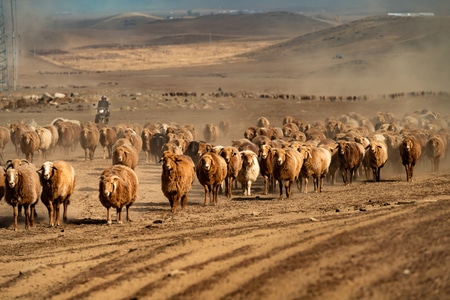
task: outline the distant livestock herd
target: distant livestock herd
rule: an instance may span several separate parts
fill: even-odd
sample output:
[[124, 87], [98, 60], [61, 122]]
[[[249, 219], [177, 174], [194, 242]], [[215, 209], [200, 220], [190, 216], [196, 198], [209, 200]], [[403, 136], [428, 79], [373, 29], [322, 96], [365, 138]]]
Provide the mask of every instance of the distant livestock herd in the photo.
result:
[[[438, 172], [441, 159], [445, 157], [450, 140], [449, 131], [450, 119], [442, 117], [437, 113], [422, 109], [399, 118], [390, 113], [378, 113], [370, 119], [357, 113], [351, 113], [315, 122], [306, 122], [293, 116], [285, 116], [280, 122], [280, 126], [275, 126], [265, 117], [258, 118], [255, 124], [242, 129], [242, 136], [232, 140], [228, 145], [217, 145], [218, 138], [226, 138], [230, 127], [228, 121], [222, 121], [216, 125], [211, 123], [205, 124], [202, 139], [193, 125], [181, 125], [174, 123], [119, 124], [112, 126], [59, 118], [45, 126], [30, 125], [19, 123], [0, 126], [0, 157], [4, 179], [0, 181], [0, 197], [13, 207], [14, 217], [14, 230], [17, 230], [17, 219], [23, 206], [25, 213], [25, 229], [33, 226], [35, 205], [41, 200], [48, 210], [50, 226], [60, 226], [60, 206], [64, 209], [63, 220], [67, 220], [67, 210], [76, 182], [75, 169], [66, 161], [47, 161], [47, 156], [58, 148], [66, 155], [80, 145], [85, 152], [84, 160], [93, 160], [96, 149], [99, 145], [103, 149], [102, 158], [111, 160], [112, 166], [105, 169], [99, 177], [99, 201], [107, 209], [106, 224], [111, 224], [110, 208], [116, 209], [118, 223], [122, 223], [122, 207], [127, 209], [127, 222], [131, 220], [129, 210], [137, 198], [138, 178], [134, 170], [138, 166], [140, 153], [145, 152], [145, 163], [161, 164], [161, 190], [169, 202], [173, 214], [181, 203], [182, 209], [186, 206], [189, 192], [196, 178], [205, 189], [204, 204], [218, 204], [218, 193], [223, 193], [228, 199], [233, 197], [232, 190], [240, 183], [244, 197], [253, 195], [252, 185], [261, 175], [264, 183], [263, 194], [275, 193], [276, 183], [279, 189], [279, 199], [292, 197], [294, 184], [301, 191], [307, 194], [310, 177], [313, 182], [314, 192], [323, 192], [325, 178], [329, 184], [336, 184], [336, 175], [340, 174], [345, 185], [349, 185], [359, 176], [365, 174], [366, 179], [381, 181], [381, 169], [386, 166], [394, 169], [403, 164], [408, 182], [413, 180], [414, 168], [423, 155], [431, 161], [431, 171]], [[3, 158], [5, 145], [10, 141], [14, 145], [16, 157], [5, 162]], [[40, 167], [33, 164], [35, 152], [44, 162]]]

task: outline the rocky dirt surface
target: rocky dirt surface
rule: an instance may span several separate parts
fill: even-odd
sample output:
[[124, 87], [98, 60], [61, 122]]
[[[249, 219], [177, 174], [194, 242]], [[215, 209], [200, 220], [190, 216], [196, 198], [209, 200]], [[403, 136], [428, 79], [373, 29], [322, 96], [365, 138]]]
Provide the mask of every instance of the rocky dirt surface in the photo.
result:
[[[193, 185], [186, 210], [172, 214], [160, 187], [161, 165], [146, 164], [142, 152], [136, 172], [140, 181], [138, 199], [131, 209], [132, 223], [106, 225], [106, 210], [98, 201], [98, 176], [112, 161], [102, 159], [102, 150], [97, 148], [94, 161], [84, 161], [83, 150], [79, 146], [67, 158], [58, 149], [50, 156], [50, 160], [65, 159], [76, 169], [77, 183], [69, 210], [67, 223], [55, 228], [49, 227], [46, 209], [41, 202], [37, 206], [38, 216], [34, 227], [25, 231], [22, 217], [17, 233], [12, 230], [12, 209], [3, 199], [0, 203], [0, 225], [1, 247], [0, 294], [3, 299], [446, 299], [450, 293], [449, 274], [450, 169], [447, 160], [442, 163], [440, 173], [432, 173], [425, 158], [417, 168], [413, 183], [407, 183], [403, 169], [382, 171], [382, 181], [377, 183], [361, 177], [350, 186], [326, 184], [322, 193], [301, 193], [295, 188], [293, 198], [278, 200], [278, 192], [263, 196], [261, 176], [253, 187], [253, 196], [243, 196], [238, 188], [231, 200], [220, 194], [217, 206], [203, 205], [204, 191], [196, 179]], [[229, 136], [220, 138], [218, 144], [227, 145], [234, 139], [241, 138], [246, 127], [254, 125], [258, 116], [265, 116], [276, 126], [280, 126], [283, 115], [292, 115], [312, 121], [353, 111], [371, 117], [378, 111], [393, 111], [401, 118], [404, 113], [425, 108], [447, 114], [449, 99], [440, 97], [367, 100], [348, 103], [344, 102], [199, 97], [186, 99], [165, 98], [160, 96], [120, 97], [119, 93], [109, 93], [113, 102], [112, 125], [119, 123], [171, 122], [194, 124], [198, 130], [206, 123], [227, 119], [233, 125]], [[34, 120], [43, 126], [59, 116], [83, 121], [94, 120], [90, 102], [78, 105], [73, 104], [16, 109], [0, 113], [5, 122]], [[14, 157], [12, 145], [8, 144], [3, 158], [8, 159]], [[43, 161], [36, 157], [35, 164], [39, 165]]]

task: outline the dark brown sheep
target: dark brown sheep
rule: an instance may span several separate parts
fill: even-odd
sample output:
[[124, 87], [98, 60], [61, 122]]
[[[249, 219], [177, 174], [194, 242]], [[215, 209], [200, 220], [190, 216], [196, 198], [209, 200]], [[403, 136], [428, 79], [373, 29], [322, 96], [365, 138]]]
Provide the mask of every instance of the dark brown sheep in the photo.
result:
[[418, 161], [421, 156], [422, 152], [422, 147], [420, 142], [416, 138], [412, 137], [405, 137], [399, 147], [400, 155], [402, 159], [402, 163], [405, 168], [407, 179], [408, 182], [412, 181], [413, 174], [414, 170], [414, 167]]
[[242, 163], [240, 154], [237, 148], [228, 146], [223, 148], [218, 155], [222, 156], [227, 164], [227, 175], [225, 179], [225, 193], [228, 198], [232, 199], [232, 191], [233, 183], [237, 178], [240, 171], [242, 167]]
[[209, 202], [213, 204], [213, 205], [217, 205], [218, 191], [220, 186], [224, 180], [227, 174], [227, 165], [223, 157], [211, 152], [206, 152], [208, 153], [203, 154], [200, 159], [196, 166], [196, 174], [198, 179], [200, 183], [204, 188], [205, 192], [204, 203], [205, 206]]
[[110, 208], [116, 208], [117, 214], [117, 223], [122, 224], [122, 210], [124, 206], [126, 207], [127, 219], [128, 222], [132, 221], [130, 216], [129, 209], [136, 200], [137, 198], [137, 191], [139, 182], [136, 173], [129, 167], [121, 165], [113, 165], [103, 171], [99, 179], [99, 199], [101, 203], [107, 210], [107, 224], [111, 226], [112, 222], [110, 212]]
[[274, 183], [273, 171], [274, 167], [273, 163], [274, 163], [273, 156], [274, 158], [274, 152], [271, 146], [263, 144], [259, 146], [259, 154], [258, 154], [260, 169], [260, 173], [264, 180], [264, 195], [267, 195], [268, 193], [273, 191]]
[[162, 162], [161, 189], [163, 193], [169, 201], [170, 203], [172, 214], [176, 211], [179, 203], [181, 202], [181, 208], [184, 209], [188, 201], [188, 194], [195, 178], [195, 166], [191, 158], [186, 155], [176, 155], [169, 151], [165, 151], [162, 156], [160, 162]]
[[344, 185], [348, 185], [352, 183], [353, 179], [356, 175], [356, 172], [362, 162], [363, 156], [356, 142], [349, 142], [344, 140], [340, 140], [337, 145], [339, 162], [341, 174], [343, 179]]

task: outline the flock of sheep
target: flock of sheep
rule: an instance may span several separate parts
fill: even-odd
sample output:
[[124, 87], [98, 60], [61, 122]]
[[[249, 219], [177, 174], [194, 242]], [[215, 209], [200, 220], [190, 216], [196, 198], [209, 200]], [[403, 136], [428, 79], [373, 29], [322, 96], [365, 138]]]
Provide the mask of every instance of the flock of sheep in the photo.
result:
[[[20, 123], [0, 128], [0, 145], [2, 165], [4, 147], [10, 140], [14, 146], [17, 158], [25, 154], [25, 159], [16, 158], [7, 161], [3, 169], [5, 181], [0, 181], [0, 194], [14, 209], [14, 230], [17, 230], [17, 218], [22, 206], [25, 211], [25, 228], [32, 226], [34, 221], [34, 209], [40, 198], [48, 210], [50, 226], [60, 226], [60, 205], [64, 208], [63, 219], [67, 220], [67, 210], [76, 181], [75, 169], [66, 161], [46, 161], [48, 152], [59, 147], [65, 154], [80, 146], [85, 150], [85, 160], [93, 160], [96, 148], [100, 145], [103, 150], [103, 159], [111, 159], [112, 165], [104, 170], [99, 179], [99, 200], [107, 210], [107, 225], [112, 223], [110, 209], [115, 208], [117, 212], [117, 222], [122, 223], [122, 208], [127, 207], [127, 221], [131, 221], [129, 209], [137, 198], [138, 178], [134, 170], [138, 164], [140, 152], [144, 152], [146, 163], [161, 164], [161, 190], [169, 201], [173, 214], [181, 201], [181, 209], [187, 205], [189, 192], [196, 178], [205, 189], [204, 203], [217, 204], [219, 191], [232, 198], [232, 191], [240, 182], [243, 195], [252, 196], [252, 185], [260, 175], [264, 180], [264, 195], [275, 192], [277, 182], [280, 199], [292, 197], [294, 184], [304, 193], [308, 193], [308, 182], [311, 177], [315, 192], [322, 192], [325, 177], [331, 185], [336, 183], [336, 174], [340, 174], [345, 185], [351, 184], [355, 177], [365, 172], [366, 179], [381, 180], [381, 169], [387, 164], [404, 166], [407, 182], [412, 180], [415, 165], [423, 155], [432, 161], [432, 171], [438, 171], [439, 164], [449, 148], [449, 120], [435, 113], [424, 110], [398, 118], [390, 113], [379, 113], [371, 119], [355, 113], [346, 114], [337, 118], [329, 117], [322, 122], [308, 123], [292, 116], [284, 116], [280, 126], [273, 126], [266, 117], [259, 118], [255, 125], [244, 129], [242, 138], [232, 140], [229, 145], [216, 145], [218, 136], [226, 137], [230, 126], [225, 120], [216, 125], [209, 123], [204, 126], [202, 139], [193, 125], [164, 124], [120, 124], [112, 126], [59, 118], [46, 126], [32, 126]], [[34, 155], [37, 151], [45, 162], [39, 168], [33, 164]]]

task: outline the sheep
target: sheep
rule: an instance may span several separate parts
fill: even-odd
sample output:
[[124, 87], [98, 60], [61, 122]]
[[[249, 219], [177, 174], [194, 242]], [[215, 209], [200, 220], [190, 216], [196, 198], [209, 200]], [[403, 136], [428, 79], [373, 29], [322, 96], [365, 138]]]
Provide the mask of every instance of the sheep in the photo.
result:
[[168, 142], [164, 144], [162, 150], [164, 154], [165, 151], [169, 151], [175, 154], [179, 155], [183, 154], [183, 152], [182, 148], [173, 142]]
[[47, 208], [49, 216], [49, 226], [60, 226], [60, 205], [63, 204], [64, 211], [63, 214], [63, 219], [65, 223], [67, 220], [67, 214], [68, 206], [70, 203], [70, 198], [74, 191], [76, 180], [75, 171], [71, 164], [65, 161], [58, 160], [52, 162], [48, 161], [44, 162], [38, 171], [42, 187], [41, 201]]
[[230, 126], [229, 122], [225, 120], [221, 120], [219, 124], [219, 128], [222, 133], [224, 137], [227, 137], [230, 127]]
[[292, 184], [298, 180], [303, 163], [303, 155], [299, 152], [293, 149], [289, 148], [283, 149], [277, 148], [274, 155], [274, 168], [273, 173], [275, 181], [278, 181], [280, 191], [279, 195], [279, 199], [282, 200], [283, 198], [283, 181], [286, 181], [285, 186], [285, 193], [287, 198], [290, 198], [292, 195]]
[[25, 154], [27, 160], [28, 160], [33, 163], [34, 152], [38, 151], [39, 149], [40, 143], [40, 139], [38, 134], [34, 131], [30, 131], [23, 132], [20, 142], [20, 147], [21, 151]]
[[408, 183], [412, 181], [414, 167], [418, 161], [421, 156], [422, 152], [422, 147], [420, 143], [416, 138], [411, 136], [412, 137], [405, 137], [402, 142], [399, 146], [400, 155], [402, 159], [402, 163], [405, 168]]
[[203, 136], [206, 142], [215, 143], [219, 135], [219, 128], [213, 124], [211, 123], [209, 123], [205, 125], [203, 132]]
[[[5, 192], [5, 170], [4, 168], [0, 168], [0, 202], [4, 196]], [[9, 135], [9, 132], [8, 133]]]
[[[385, 142], [381, 140], [372, 140], [366, 148], [366, 152], [364, 158], [364, 165], [367, 170], [372, 170], [373, 176], [373, 181], [380, 182], [380, 174], [381, 168], [383, 168], [386, 163], [388, 159], [388, 153], [387, 146]], [[366, 176], [367, 178], [367, 173]]]
[[159, 161], [163, 153], [162, 149], [164, 145], [168, 140], [165, 134], [160, 133], [156, 133], [151, 137], [150, 144], [150, 151], [154, 158], [155, 163], [156, 165]]
[[205, 205], [209, 202], [213, 204], [213, 205], [217, 205], [218, 190], [220, 186], [224, 180], [227, 174], [227, 165], [224, 158], [212, 152], [207, 152], [201, 156], [196, 166], [196, 173], [198, 180], [203, 187], [205, 191], [204, 204]]
[[20, 153], [20, 143], [22, 135], [25, 131], [33, 130], [31, 127], [25, 124], [21, 123], [15, 123], [10, 125], [10, 137], [11, 141], [15, 148], [15, 152], [18, 157]]
[[81, 130], [79, 139], [81, 147], [82, 147], [85, 153], [85, 157], [84, 161], [87, 161], [88, 155], [91, 162], [94, 158], [94, 156], [96, 148], [99, 143], [99, 140], [100, 136], [98, 128], [94, 125], [86, 125], [88, 126], [84, 126]]
[[129, 167], [121, 165], [114, 165], [104, 170], [99, 178], [99, 199], [101, 203], [107, 210], [107, 224], [111, 226], [112, 222], [110, 212], [110, 208], [116, 208], [117, 214], [117, 223], [122, 225], [122, 208], [126, 206], [127, 219], [128, 223], [132, 221], [130, 215], [129, 208], [137, 200], [137, 191], [139, 182], [136, 173]]
[[130, 140], [131, 144], [136, 148], [138, 155], [142, 149], [143, 142], [141, 136], [138, 134], [137, 134], [135, 130], [131, 128], [127, 128], [124, 133], [124, 137]]
[[337, 145], [339, 162], [339, 166], [343, 180], [345, 186], [351, 184], [356, 173], [357, 168], [359, 167], [362, 161], [363, 156], [356, 142], [349, 142], [344, 140], [340, 140]]
[[10, 139], [10, 132], [8, 128], [3, 126], [0, 126], [0, 164], [4, 164], [3, 157], [4, 150]]
[[43, 126], [43, 128], [48, 129], [51, 133], [51, 140], [50, 149], [54, 149], [56, 146], [58, 142], [59, 137], [58, 132], [57, 126], [53, 125], [50, 124], [48, 125]]
[[133, 146], [124, 144], [113, 148], [112, 161], [113, 165], [124, 165], [129, 167], [134, 170], [136, 167], [138, 163], [138, 154], [136, 150]]
[[438, 135], [434, 135], [432, 136], [431, 136], [427, 143], [425, 147], [425, 152], [426, 156], [430, 158], [431, 162], [431, 168], [432, 172], [438, 172], [439, 170], [439, 166], [440, 160], [444, 158], [445, 156], [446, 148], [446, 144], [443, 139], [439, 136]]
[[304, 193], [308, 193], [308, 181], [310, 176], [314, 177], [313, 178], [314, 188], [314, 192], [322, 192], [323, 184], [323, 178], [327, 175], [331, 162], [332, 156], [330, 151], [324, 148], [318, 147], [314, 147], [306, 146], [302, 148], [304, 159], [301, 171], [301, 177], [305, 179], [305, 184]]
[[237, 180], [242, 184], [243, 190], [243, 194], [247, 196], [251, 196], [251, 189], [252, 183], [256, 181], [258, 176], [260, 172], [260, 168], [257, 154], [250, 150], [244, 150], [240, 152], [242, 163], [242, 167], [238, 174]]
[[19, 215], [18, 205], [23, 205], [25, 208], [25, 229], [28, 229], [34, 225], [35, 207], [39, 200], [42, 191], [42, 187], [39, 180], [39, 174], [33, 169], [25, 166], [16, 168], [10, 168], [5, 171], [5, 201], [13, 207], [14, 227], [14, 231], [18, 231], [18, 213]]
[[151, 141], [153, 135], [157, 133], [158, 133], [156, 129], [144, 128], [141, 133], [142, 145], [142, 150], [145, 154], [146, 165], [147, 163], [148, 165], [150, 161], [151, 147], [150, 141]]
[[52, 143], [52, 134], [50, 130], [46, 128], [42, 127], [37, 127], [35, 130], [39, 137], [40, 142], [38, 151], [41, 153], [41, 158], [44, 160], [48, 159], [47, 158], [47, 152], [51, 149]]
[[117, 139], [117, 135], [115, 131], [111, 128], [107, 127], [104, 127], [100, 129], [99, 136], [99, 140], [100, 144], [103, 149], [103, 159], [107, 159], [105, 158], [111, 159], [112, 155], [112, 148]]
[[209, 152], [212, 150], [213, 146], [209, 143], [202, 141], [194, 140], [189, 143], [185, 151], [184, 150], [184, 154], [190, 156], [194, 162], [195, 165], [197, 165], [201, 157], [204, 153]]
[[64, 151], [64, 154], [68, 155], [71, 147], [74, 142], [76, 133], [75, 134], [74, 128], [70, 122], [64, 122], [62, 121], [55, 124], [58, 130], [58, 137], [59, 137], [57, 145], [61, 147]]
[[186, 155], [177, 155], [169, 151], [164, 151], [160, 161], [162, 162], [161, 189], [163, 193], [169, 201], [172, 213], [174, 213], [178, 206], [179, 202], [181, 202], [181, 208], [184, 209], [188, 201], [188, 194], [195, 178], [195, 167], [194, 163], [190, 157]]
[[227, 165], [227, 174], [225, 180], [225, 193], [228, 198], [232, 199], [232, 193], [233, 181], [237, 179], [240, 171], [242, 167], [242, 161], [241, 156], [237, 148], [228, 146], [229, 147], [223, 147], [219, 153], [220, 156], [224, 158]]
[[264, 180], [264, 195], [267, 195], [268, 193], [273, 191], [274, 182], [273, 177], [273, 163], [274, 151], [270, 145], [263, 144], [259, 146], [259, 151], [258, 156], [260, 168], [260, 173]]

